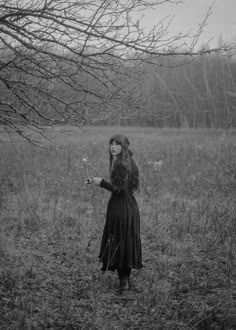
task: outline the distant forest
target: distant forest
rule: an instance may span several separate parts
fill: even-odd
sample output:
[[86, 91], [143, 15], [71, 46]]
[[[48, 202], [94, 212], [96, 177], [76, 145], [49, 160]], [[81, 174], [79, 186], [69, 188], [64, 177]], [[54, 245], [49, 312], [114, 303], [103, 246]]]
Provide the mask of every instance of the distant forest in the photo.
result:
[[[219, 55], [215, 54], [204, 55], [196, 57], [185, 57], [163, 56], [156, 59], [156, 63], [146, 61], [141, 67], [137, 68], [126, 63], [120, 67], [121, 72], [108, 80], [113, 82], [117, 92], [117, 86], [120, 86], [120, 97], [110, 98], [108, 108], [106, 104], [106, 112], [103, 111], [104, 107], [103, 100], [99, 103], [97, 95], [103, 95], [102, 81], [98, 84], [98, 79], [93, 79], [92, 75], [85, 72], [80, 72], [72, 78], [80, 82], [81, 89], [72, 91], [70, 87], [56, 79], [39, 80], [36, 73], [29, 74], [29, 68], [26, 76], [22, 69], [13, 68], [11, 74], [11, 81], [26, 86], [37, 84], [38, 91], [42, 83], [44, 90], [46, 83], [48, 92], [57, 95], [72, 103], [80, 97], [83, 101], [83, 105], [80, 110], [84, 122], [92, 122], [99, 125], [129, 125], [161, 127], [212, 128], [236, 128], [236, 60], [232, 54]], [[37, 95], [33, 88], [28, 87], [31, 98], [37, 105], [41, 115], [42, 124], [46, 122], [44, 117], [55, 116], [54, 105]], [[11, 98], [11, 103], [14, 95], [10, 93], [4, 84], [0, 84], [1, 99], [5, 102]], [[17, 96], [14, 106], [19, 108], [24, 106]], [[125, 92], [125, 104], [122, 104], [122, 96]], [[67, 112], [66, 106], [62, 111]], [[110, 89], [114, 86], [111, 82]], [[70, 69], [64, 68], [65, 72]], [[85, 89], [90, 90], [87, 94]], [[52, 66], [57, 64], [51, 62]], [[129, 93], [130, 98], [126, 98]], [[97, 73], [99, 77], [99, 68]]]
[[195, 58], [190, 58], [178, 59], [170, 57], [159, 59], [158, 66], [145, 64], [144, 75], [143, 82], [136, 91], [138, 97], [143, 108], [133, 115], [125, 112], [119, 117], [115, 118], [109, 122], [109, 117], [106, 123], [112, 123], [124, 125], [135, 125], [160, 127], [213, 128], [229, 128], [236, 127], [236, 59], [232, 56], [205, 55]]

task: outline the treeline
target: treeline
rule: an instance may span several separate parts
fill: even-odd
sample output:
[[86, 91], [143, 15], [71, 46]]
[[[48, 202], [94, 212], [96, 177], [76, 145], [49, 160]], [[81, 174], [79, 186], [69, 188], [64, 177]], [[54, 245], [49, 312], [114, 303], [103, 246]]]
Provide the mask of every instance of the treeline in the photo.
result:
[[[46, 118], [56, 118], [63, 115], [66, 122], [71, 122], [71, 118], [79, 113], [83, 122], [91, 122], [103, 125], [130, 125], [164, 127], [181, 127], [196, 128], [200, 127], [213, 128], [227, 128], [236, 127], [236, 61], [232, 54], [218, 55], [207, 54], [193, 58], [189, 57], [179, 58], [172, 56], [163, 56], [156, 59], [146, 60], [139, 67], [132, 65], [132, 61], [119, 65], [119, 71], [113, 72], [114, 63], [108, 63], [107, 70], [88, 67], [82, 71], [73, 70], [72, 66], [63, 68], [66, 77], [71, 70], [75, 89], [71, 87], [71, 82], [67, 83], [68, 78], [58, 78], [58, 74], [46, 77], [34, 72], [31, 65], [27, 72], [25, 68], [13, 67], [7, 73], [8, 83], [3, 83], [5, 78], [0, 79], [0, 92], [2, 105], [0, 111], [6, 111], [6, 104], [11, 104], [12, 113], [8, 110], [9, 117], [18, 109], [24, 115], [26, 103], [22, 102], [23, 98], [30, 95], [32, 104], [37, 106], [37, 112], [32, 112], [32, 116], [37, 116], [42, 124], [46, 124]], [[50, 62], [48, 65], [58, 67], [56, 63]], [[45, 58], [41, 63], [47, 63]], [[49, 98], [53, 94], [53, 101]]]
[[236, 60], [232, 56], [204, 55], [194, 59], [190, 58], [178, 59], [171, 57], [161, 58], [158, 62], [156, 66], [152, 64], [145, 64], [144, 75], [139, 79], [143, 81], [136, 93], [142, 108], [135, 115], [129, 114], [121, 116], [121, 118], [116, 119], [116, 123], [126, 125], [133, 125], [165, 127], [181, 127], [196, 128], [200, 127], [211, 128], [227, 128], [236, 127]]

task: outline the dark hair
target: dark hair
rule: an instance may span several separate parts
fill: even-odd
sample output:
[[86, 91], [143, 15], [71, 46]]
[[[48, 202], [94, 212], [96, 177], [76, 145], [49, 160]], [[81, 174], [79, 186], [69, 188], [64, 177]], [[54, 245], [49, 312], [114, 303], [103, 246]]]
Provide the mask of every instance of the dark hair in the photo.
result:
[[113, 163], [112, 162], [113, 158], [109, 147], [110, 165], [109, 167], [111, 183], [118, 189], [124, 188], [126, 186], [133, 191], [139, 190], [139, 171], [136, 163], [133, 157], [133, 153], [129, 148], [129, 141], [127, 137], [122, 135], [114, 135], [109, 142], [109, 146], [114, 141], [122, 146], [121, 153], [117, 156], [117, 160]]

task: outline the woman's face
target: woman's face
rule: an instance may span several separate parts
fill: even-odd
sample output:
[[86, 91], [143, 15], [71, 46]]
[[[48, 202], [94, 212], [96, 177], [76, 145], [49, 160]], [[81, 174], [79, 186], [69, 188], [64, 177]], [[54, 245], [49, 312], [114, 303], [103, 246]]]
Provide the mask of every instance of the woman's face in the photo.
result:
[[115, 141], [112, 141], [110, 145], [110, 150], [111, 154], [113, 157], [119, 155], [121, 153], [122, 147], [120, 144]]

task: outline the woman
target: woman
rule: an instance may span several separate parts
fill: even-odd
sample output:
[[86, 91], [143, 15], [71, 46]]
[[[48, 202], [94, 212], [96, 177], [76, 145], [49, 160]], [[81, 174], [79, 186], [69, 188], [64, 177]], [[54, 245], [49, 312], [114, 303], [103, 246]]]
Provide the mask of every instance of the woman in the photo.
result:
[[110, 270], [112, 271], [117, 270], [120, 281], [120, 291], [129, 290], [129, 279], [132, 268], [138, 269], [142, 268], [140, 230], [140, 216], [138, 206], [133, 193], [139, 189], [139, 172], [136, 164], [132, 156], [132, 153], [129, 148], [129, 141], [127, 137], [122, 135], [113, 135], [109, 142], [110, 170], [110, 183], [99, 177], [93, 177], [93, 182], [101, 187], [111, 191], [111, 196], [107, 207], [106, 220], [101, 243], [99, 258], [103, 264], [102, 271]]

